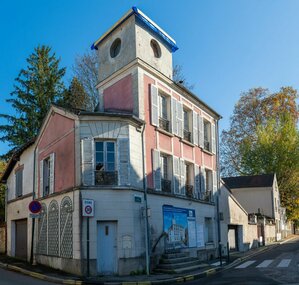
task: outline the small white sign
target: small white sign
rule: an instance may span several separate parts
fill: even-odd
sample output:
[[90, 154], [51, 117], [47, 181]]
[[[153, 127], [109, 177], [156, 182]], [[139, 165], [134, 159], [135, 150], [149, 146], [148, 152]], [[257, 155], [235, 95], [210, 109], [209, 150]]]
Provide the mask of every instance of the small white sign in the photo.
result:
[[29, 217], [34, 219], [35, 218], [40, 218], [41, 217], [40, 213], [34, 214], [36, 213], [29, 213]]
[[94, 215], [94, 200], [90, 199], [83, 199], [82, 202], [82, 216], [89, 217], [93, 217]]

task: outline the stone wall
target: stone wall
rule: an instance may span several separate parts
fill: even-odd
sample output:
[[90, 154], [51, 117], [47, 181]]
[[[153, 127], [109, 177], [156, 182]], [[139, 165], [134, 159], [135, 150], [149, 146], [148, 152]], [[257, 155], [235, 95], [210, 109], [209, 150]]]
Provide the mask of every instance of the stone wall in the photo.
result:
[[0, 223], [0, 254], [4, 254], [6, 251], [6, 226], [3, 222], [3, 224]]

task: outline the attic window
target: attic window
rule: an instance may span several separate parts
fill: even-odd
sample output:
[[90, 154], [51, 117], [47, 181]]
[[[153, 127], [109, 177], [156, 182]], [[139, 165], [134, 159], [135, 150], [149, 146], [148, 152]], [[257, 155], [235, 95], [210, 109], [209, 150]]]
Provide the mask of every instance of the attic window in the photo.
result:
[[117, 38], [112, 44], [110, 50], [110, 54], [111, 58], [115, 58], [119, 53], [121, 48], [121, 42], [120, 38]]
[[155, 57], [158, 58], [162, 57], [161, 56], [161, 50], [159, 45], [157, 41], [153, 39], [152, 39], [150, 43], [152, 49]]

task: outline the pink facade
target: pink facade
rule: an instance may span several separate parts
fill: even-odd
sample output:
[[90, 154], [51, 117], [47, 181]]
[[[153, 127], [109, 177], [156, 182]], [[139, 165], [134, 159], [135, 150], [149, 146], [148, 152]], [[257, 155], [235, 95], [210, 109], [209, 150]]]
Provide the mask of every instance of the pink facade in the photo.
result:
[[[48, 121], [39, 141], [37, 146], [38, 152], [38, 160], [39, 162], [48, 157], [53, 153], [55, 154], [55, 160], [54, 173], [55, 178], [54, 183], [54, 192], [59, 192], [71, 188], [75, 186], [75, 124], [74, 120], [68, 118], [56, 113], [52, 113]], [[41, 175], [39, 172], [39, 178]]]
[[204, 164], [205, 166], [211, 169], [213, 169], [213, 157], [211, 155], [204, 152], [203, 154], [203, 158]]
[[169, 153], [173, 152], [172, 151], [172, 138], [167, 135], [163, 134], [164, 133], [159, 133], [159, 148]]
[[132, 87], [132, 75], [130, 74], [115, 83], [107, 88], [103, 91], [104, 103], [104, 110], [107, 111], [116, 110], [120, 111], [133, 112], [134, 106], [134, 101]]
[[188, 160], [192, 161], [193, 159], [193, 147], [184, 143], [183, 144], [183, 157]]

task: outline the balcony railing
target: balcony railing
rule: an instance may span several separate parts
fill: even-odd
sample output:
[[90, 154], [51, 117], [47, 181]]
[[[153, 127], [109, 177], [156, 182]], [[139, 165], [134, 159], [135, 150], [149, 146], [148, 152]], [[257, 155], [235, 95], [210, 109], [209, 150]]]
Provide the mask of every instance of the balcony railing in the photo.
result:
[[210, 151], [211, 151], [211, 146], [210, 142], [205, 140], [204, 143], [204, 149]]
[[183, 133], [184, 131], [184, 140], [191, 142], [191, 132], [185, 129], [184, 129]]
[[192, 198], [194, 197], [193, 186], [194, 185], [190, 185], [186, 184], [185, 186], [186, 192], [186, 196]]
[[171, 193], [171, 181], [169, 180], [163, 179], [162, 177], [161, 182], [161, 189], [162, 191], [167, 193]]
[[205, 192], [200, 192], [199, 195], [199, 200], [209, 202], [213, 202], [212, 190], [211, 192], [210, 190]]
[[117, 185], [118, 183], [118, 172], [116, 171], [95, 171], [95, 185]]
[[159, 127], [164, 130], [169, 132], [170, 130], [170, 124], [169, 120], [165, 119], [166, 118], [159, 117]]

